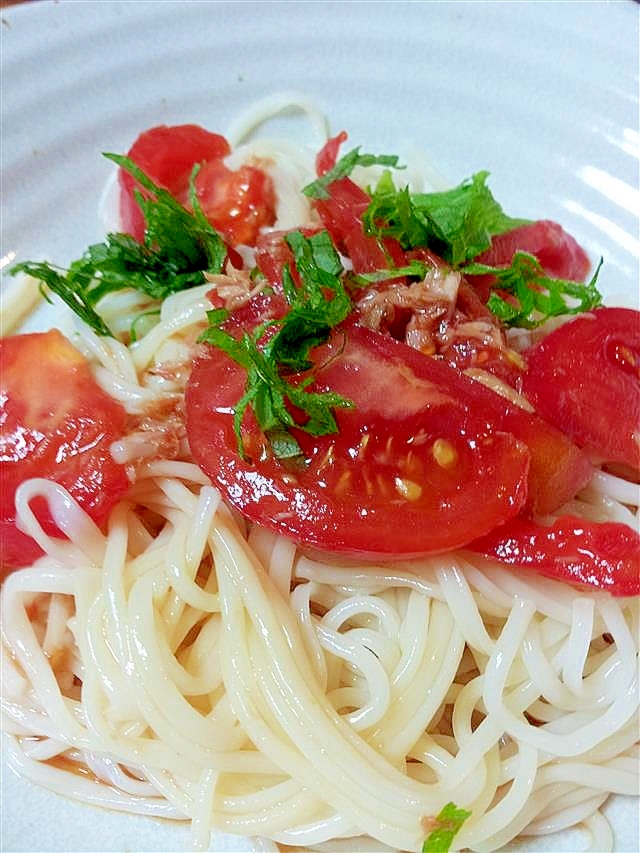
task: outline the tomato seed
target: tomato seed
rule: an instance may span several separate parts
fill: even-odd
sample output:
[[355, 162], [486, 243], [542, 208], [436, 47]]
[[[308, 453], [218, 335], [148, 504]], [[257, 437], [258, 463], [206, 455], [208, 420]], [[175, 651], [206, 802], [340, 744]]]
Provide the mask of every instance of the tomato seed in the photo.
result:
[[449, 468], [453, 466], [457, 460], [458, 455], [454, 446], [449, 442], [441, 437], [435, 440], [432, 449], [432, 453], [435, 460], [440, 467], [445, 468]]
[[413, 481], [404, 478], [396, 477], [394, 482], [397, 491], [401, 496], [410, 501], [416, 501], [422, 496], [422, 487]]

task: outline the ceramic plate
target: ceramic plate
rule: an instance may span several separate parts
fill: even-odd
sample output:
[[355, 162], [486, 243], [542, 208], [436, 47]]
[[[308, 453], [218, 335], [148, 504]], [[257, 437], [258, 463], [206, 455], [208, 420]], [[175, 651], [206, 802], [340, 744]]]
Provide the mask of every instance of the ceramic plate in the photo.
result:
[[[102, 236], [96, 207], [111, 170], [101, 151], [125, 152], [138, 132], [154, 124], [196, 122], [223, 133], [241, 110], [274, 93], [295, 92], [315, 100], [328, 117], [332, 132], [347, 128], [351, 142], [379, 152], [399, 152], [417, 146], [453, 184], [481, 169], [490, 170], [492, 191], [511, 215], [558, 220], [583, 243], [593, 260], [605, 258], [600, 283], [610, 301], [638, 306], [638, 5], [633, 2], [353, 2], [91, 2], [42, 0], [2, 9], [1, 34], [2, 86], [2, 214], [0, 256], [21, 259], [45, 258], [65, 264]], [[0, 848], [5, 851], [154, 851], [188, 849], [188, 828], [101, 811], [66, 801], [16, 778], [3, 764]], [[637, 851], [638, 817], [637, 802], [615, 797], [607, 808], [614, 824], [616, 851]], [[571, 833], [519, 842], [510, 850], [583, 850], [585, 837]], [[251, 850], [250, 843], [216, 836], [212, 850]], [[300, 119], [281, 119], [272, 132], [308, 133]]]

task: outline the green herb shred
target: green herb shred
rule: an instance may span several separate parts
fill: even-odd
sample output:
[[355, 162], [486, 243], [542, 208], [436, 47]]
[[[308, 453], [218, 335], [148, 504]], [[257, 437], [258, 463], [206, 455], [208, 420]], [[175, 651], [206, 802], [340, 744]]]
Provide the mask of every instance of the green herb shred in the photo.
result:
[[498, 267], [477, 263], [473, 263], [464, 267], [461, 272], [473, 275], [491, 274], [497, 278], [497, 288], [515, 298], [510, 302], [493, 289], [486, 304], [494, 315], [506, 325], [522, 328], [536, 328], [552, 317], [582, 313], [601, 305], [602, 297], [595, 285], [602, 263], [602, 258], [590, 281], [586, 283], [548, 277], [536, 257], [526, 252], [520, 251], [515, 253], [509, 267]]
[[[510, 265], [505, 268], [473, 263], [473, 259], [491, 247], [492, 238], [531, 222], [508, 216], [496, 201], [487, 185], [488, 172], [482, 170], [449, 191], [428, 193], [411, 193], [408, 188], [396, 189], [389, 171], [383, 174], [371, 195], [371, 203], [363, 215], [364, 232], [381, 240], [388, 237], [396, 239], [404, 249], [427, 247], [465, 275], [492, 274], [498, 281], [486, 305], [505, 326], [534, 328], [552, 317], [580, 313], [601, 304], [601, 296], [595, 286], [600, 266], [588, 284], [548, 277], [536, 258], [525, 252], [516, 252]], [[370, 282], [385, 276], [382, 271], [367, 275]], [[513, 296], [514, 300], [506, 300], [497, 290]]]
[[191, 176], [190, 197], [193, 213], [184, 208], [169, 192], [157, 186], [128, 158], [113, 154], [104, 155], [130, 173], [151, 196], [145, 198], [140, 191], [135, 194], [146, 221], [144, 242], [140, 243], [130, 235], [119, 233], [108, 234], [104, 242], [89, 246], [81, 258], [75, 261], [65, 270], [45, 262], [26, 262], [15, 265], [10, 273], [24, 272], [40, 280], [47, 289], [56, 294], [99, 335], [108, 336], [112, 334], [97, 310], [98, 302], [108, 294], [127, 289], [136, 290], [159, 302], [173, 293], [205, 283], [205, 271], [215, 274], [221, 272], [226, 256], [226, 248], [221, 236], [206, 219], [194, 191], [195, 168]]
[[400, 169], [405, 168], [399, 165], [399, 158], [395, 155], [376, 155], [368, 153], [360, 153], [359, 147], [352, 150], [338, 160], [333, 168], [320, 177], [303, 188], [302, 193], [313, 199], [325, 199], [329, 197], [327, 187], [333, 182], [349, 176], [357, 166], [367, 167], [378, 165]]
[[463, 824], [471, 814], [471, 812], [457, 807], [455, 803], [451, 802], [444, 806], [436, 819], [436, 825], [424, 842], [421, 853], [449, 853], [454, 838], [461, 828]]
[[[245, 457], [241, 427], [247, 407], [252, 408], [259, 427], [269, 441], [274, 455], [281, 459], [300, 458], [302, 451], [290, 429], [295, 427], [315, 436], [337, 433], [338, 429], [333, 412], [337, 408], [349, 408], [352, 404], [341, 395], [331, 392], [315, 393], [307, 390], [313, 379], [310, 373], [298, 382], [289, 382], [288, 375], [307, 372], [311, 368], [310, 353], [313, 348], [327, 341], [331, 330], [347, 317], [352, 307], [341, 278], [343, 268], [327, 232], [320, 232], [307, 238], [295, 230], [286, 235], [286, 239], [292, 251], [302, 286], [297, 287], [289, 270], [285, 268], [284, 291], [291, 308], [283, 318], [261, 326], [237, 339], [222, 328], [229, 315], [225, 308], [208, 312], [209, 327], [198, 339], [221, 349], [247, 372], [245, 391], [234, 410], [234, 428], [241, 456]], [[267, 325], [277, 324], [280, 328], [263, 346], [259, 345]], [[294, 420], [287, 403], [301, 411], [306, 419], [301, 423]]]
[[366, 232], [379, 238], [395, 237], [406, 250], [426, 245], [454, 267], [475, 257], [489, 247], [493, 236], [504, 233], [528, 222], [507, 216], [494, 198], [486, 183], [489, 173], [483, 170], [451, 190], [427, 193], [412, 193], [406, 188], [397, 190], [388, 172], [382, 176], [372, 194], [372, 200], [363, 217]]

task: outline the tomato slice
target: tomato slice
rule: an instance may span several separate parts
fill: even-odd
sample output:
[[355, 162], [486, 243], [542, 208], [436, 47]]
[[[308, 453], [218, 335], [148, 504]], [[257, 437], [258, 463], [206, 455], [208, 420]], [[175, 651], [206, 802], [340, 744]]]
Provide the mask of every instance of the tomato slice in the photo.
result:
[[[197, 194], [206, 216], [231, 245], [241, 244], [253, 245], [261, 228], [275, 221], [275, 191], [270, 177], [259, 167], [245, 165], [234, 171], [224, 166], [223, 159], [232, 151], [224, 136], [207, 131], [198, 125], [155, 126], [141, 134], [127, 154], [158, 186], [169, 191], [178, 201], [187, 206], [189, 181], [194, 164], [202, 164], [195, 183]], [[129, 173], [120, 168], [118, 175], [121, 189], [120, 212], [122, 230], [139, 240], [143, 240], [145, 227], [144, 218], [135, 198], [135, 189], [142, 189]]]
[[548, 220], [539, 220], [522, 226], [505, 233], [494, 236], [490, 248], [476, 258], [477, 262], [493, 266], [509, 265], [516, 251], [524, 251], [534, 255], [549, 276], [568, 280], [583, 281], [589, 272], [591, 266], [590, 261], [585, 251], [569, 233], [558, 223]]
[[364, 273], [387, 268], [391, 265], [402, 266], [406, 255], [398, 242], [392, 239], [379, 240], [373, 236], [365, 234], [362, 219], [362, 215], [371, 202], [369, 195], [349, 178], [345, 177], [332, 182], [327, 188], [328, 198], [314, 200], [314, 206], [338, 249], [348, 255], [356, 273]]
[[[114, 462], [109, 450], [110, 444], [125, 432], [126, 414], [124, 409], [98, 386], [85, 359], [58, 330], [14, 336], [0, 340], [1, 381], [1, 410], [0, 465], [3, 487], [0, 493], [0, 571], [30, 563], [42, 553], [39, 547], [15, 526], [14, 494], [19, 484], [32, 477], [45, 477], [64, 486], [97, 524], [102, 524], [129, 484], [124, 467]], [[51, 535], [55, 535], [57, 530], [47, 511], [33, 506], [38, 518]]]
[[[587, 456], [563, 433], [537, 414], [530, 413], [510, 403], [495, 393], [478, 395], [474, 389], [469, 389], [470, 398], [475, 400], [475, 404], [504, 429], [511, 432], [527, 445], [531, 454], [531, 461], [528, 481], [527, 512], [536, 515], [545, 515], [555, 511], [587, 484], [593, 475], [593, 468]], [[477, 382], [473, 384], [484, 390]]]
[[472, 551], [496, 558], [501, 562], [522, 570], [531, 569], [550, 578], [608, 591], [617, 596], [635, 596], [640, 594], [640, 538], [636, 532], [626, 525], [618, 523], [597, 523], [565, 514], [549, 526], [541, 526], [523, 517], [515, 518], [470, 545]]
[[269, 282], [270, 286], [280, 291], [282, 290], [282, 278], [284, 266], [288, 266], [293, 270], [294, 262], [293, 254], [285, 241], [286, 231], [278, 230], [261, 234], [257, 237], [255, 246], [256, 250], [256, 266]]
[[187, 430], [193, 458], [246, 517], [309, 546], [360, 555], [409, 555], [450, 550], [465, 543], [517, 513], [525, 501], [529, 452], [512, 434], [487, 428], [486, 419], [469, 408], [455, 389], [456, 370], [423, 357], [418, 373], [402, 357], [410, 348], [363, 328], [352, 327], [344, 339], [340, 333], [322, 354], [323, 365], [317, 372], [316, 389], [332, 388], [351, 397], [356, 407], [336, 412], [340, 433], [317, 438], [296, 432], [307, 463], [292, 468], [271, 457], [251, 415], [245, 418], [245, 445], [254, 461], [245, 461], [238, 453], [232, 424], [233, 408], [244, 391], [245, 373], [223, 353], [213, 348], [195, 363], [186, 393]]
[[[230, 146], [223, 136], [208, 131], [197, 125], [187, 124], [172, 126], [163, 125], [151, 128], [140, 134], [126, 155], [138, 166], [159, 186], [167, 190], [177, 198], [186, 199], [190, 174], [195, 164], [223, 158], [230, 153]], [[122, 230], [142, 242], [145, 228], [144, 218], [135, 198], [134, 191], [141, 188], [134, 178], [123, 169], [119, 169], [118, 178], [121, 190], [120, 199], [120, 214]]]
[[[401, 267], [405, 260], [406, 254], [396, 239], [387, 239], [381, 240], [365, 233], [361, 217], [371, 202], [371, 197], [348, 176], [331, 182], [327, 188], [328, 198], [314, 200], [314, 206], [324, 226], [329, 232], [338, 249], [348, 255], [356, 273], [364, 273], [387, 268], [391, 265]], [[340, 148], [347, 138], [347, 133], [343, 131], [327, 141], [316, 157], [316, 171], [320, 177], [330, 171], [336, 164]]]
[[346, 131], [342, 131], [334, 137], [330, 138], [320, 150], [316, 157], [316, 171], [319, 176], [325, 175], [328, 172], [335, 166], [337, 161], [340, 147], [348, 138]]
[[559, 327], [526, 353], [528, 368], [524, 378], [524, 392], [544, 417], [559, 427], [600, 461], [620, 463], [638, 471], [640, 467], [640, 312], [623, 308], [599, 308]]

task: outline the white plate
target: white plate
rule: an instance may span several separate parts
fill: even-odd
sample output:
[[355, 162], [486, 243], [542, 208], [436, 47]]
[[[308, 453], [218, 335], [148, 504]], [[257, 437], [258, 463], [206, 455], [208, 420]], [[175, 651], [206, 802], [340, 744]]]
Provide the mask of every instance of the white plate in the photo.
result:
[[[631, 1], [579, 3], [269, 2], [42, 2], [3, 9], [0, 27], [2, 70], [2, 219], [0, 257], [14, 251], [18, 260], [44, 257], [65, 264], [102, 235], [95, 211], [109, 168], [100, 151], [124, 152], [138, 132], [153, 124], [195, 122], [223, 132], [238, 112], [273, 91], [294, 90], [313, 97], [330, 118], [332, 130], [348, 129], [351, 141], [378, 152], [397, 152], [413, 144], [424, 149], [440, 170], [455, 183], [479, 169], [490, 169], [492, 190], [510, 214], [558, 220], [582, 242], [593, 259], [606, 258], [600, 282], [609, 299], [639, 306], [638, 190], [638, 5]], [[188, 848], [188, 829], [105, 812], [68, 802], [17, 779], [3, 769], [0, 847], [3, 851], [106, 850], [175, 850]], [[616, 851], [638, 851], [638, 803], [619, 797], [608, 807], [615, 827]], [[582, 850], [585, 838], [570, 834], [513, 845], [513, 850]], [[213, 849], [251, 849], [237, 840], [216, 838]]]

